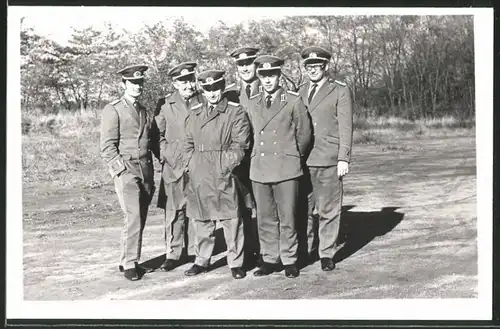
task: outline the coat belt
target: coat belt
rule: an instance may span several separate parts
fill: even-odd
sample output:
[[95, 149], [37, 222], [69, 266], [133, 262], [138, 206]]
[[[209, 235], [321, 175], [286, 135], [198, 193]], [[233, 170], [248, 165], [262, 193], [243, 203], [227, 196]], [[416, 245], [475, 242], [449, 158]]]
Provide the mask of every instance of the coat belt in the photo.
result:
[[200, 152], [220, 151], [226, 151], [229, 149], [230, 145], [228, 144], [197, 144], [196, 146], [195, 144], [195, 149]]

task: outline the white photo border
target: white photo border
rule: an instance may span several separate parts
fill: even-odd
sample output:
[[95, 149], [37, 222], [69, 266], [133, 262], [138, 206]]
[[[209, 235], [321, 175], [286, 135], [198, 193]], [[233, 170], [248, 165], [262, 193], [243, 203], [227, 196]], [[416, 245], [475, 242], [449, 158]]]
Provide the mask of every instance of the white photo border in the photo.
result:
[[257, 7], [111, 7], [25, 7], [9, 6], [8, 11], [7, 70], [7, 199], [6, 236], [7, 240], [6, 271], [6, 318], [14, 319], [197, 319], [328, 320], [492, 320], [492, 222], [493, 108], [493, 23], [494, 13], [492, 8], [299, 8], [266, 8], [264, 16], [270, 17], [304, 15], [474, 15], [476, 119], [476, 129], [477, 189], [478, 299], [399, 299], [347, 300], [228, 300], [202, 301], [198, 300], [130, 301], [23, 301], [23, 257], [21, 116], [20, 99], [20, 18], [28, 12], [49, 13], [46, 19], [53, 19], [55, 11], [70, 13], [79, 11], [79, 15], [103, 15], [103, 22], [111, 10], [115, 16], [122, 11], [133, 11], [139, 17], [148, 11], [163, 10], [170, 16], [202, 15], [246, 15], [249, 19], [262, 13], [262, 9]]

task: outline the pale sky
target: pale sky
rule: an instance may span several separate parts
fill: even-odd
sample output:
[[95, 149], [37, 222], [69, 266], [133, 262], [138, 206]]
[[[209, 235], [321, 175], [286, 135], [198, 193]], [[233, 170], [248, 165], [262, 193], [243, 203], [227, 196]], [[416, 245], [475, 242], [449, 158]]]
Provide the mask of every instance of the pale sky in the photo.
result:
[[192, 25], [200, 31], [205, 32], [218, 21], [231, 25], [252, 20], [258, 20], [264, 18], [265, 12], [246, 12], [240, 9], [238, 15], [227, 15], [224, 9], [210, 8], [199, 8], [187, 10], [183, 8], [154, 7], [92, 7], [40, 7], [36, 9], [26, 7], [22, 12], [26, 26], [33, 27], [36, 33], [50, 38], [63, 44], [69, 40], [73, 28], [83, 28], [91, 26], [98, 28], [103, 26], [106, 21], [120, 29], [125, 29], [131, 32], [136, 32], [146, 24], [152, 24], [169, 18], [182, 16], [187, 23]]
[[185, 21], [194, 26], [201, 32], [205, 32], [213, 25], [220, 20], [229, 25], [265, 18], [277, 18], [289, 15], [372, 15], [376, 14], [381, 15], [387, 14], [398, 15], [434, 15], [469, 14], [478, 9], [466, 8], [346, 8], [324, 7], [320, 8], [268, 7], [152, 7], [54, 7], [47, 6], [42, 7], [12, 7], [7, 8], [9, 24], [18, 17], [26, 17], [25, 24], [34, 28], [37, 33], [50, 38], [59, 43], [63, 44], [67, 42], [72, 32], [72, 27], [83, 28], [91, 26], [98, 28], [106, 22], [110, 22], [119, 29], [125, 29], [131, 32], [135, 32], [145, 25], [155, 23], [169, 17], [184, 17]]

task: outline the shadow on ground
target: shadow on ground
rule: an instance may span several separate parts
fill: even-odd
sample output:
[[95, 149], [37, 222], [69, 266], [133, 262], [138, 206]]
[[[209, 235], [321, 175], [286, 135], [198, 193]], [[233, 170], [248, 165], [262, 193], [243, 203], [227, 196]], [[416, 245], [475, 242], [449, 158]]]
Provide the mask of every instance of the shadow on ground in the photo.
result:
[[[342, 207], [341, 223], [340, 222], [339, 237], [337, 243], [341, 248], [335, 255], [334, 260], [336, 264], [349, 257], [370, 243], [374, 238], [385, 235], [391, 231], [403, 220], [404, 214], [396, 211], [399, 207], [384, 207], [379, 211], [363, 212], [350, 210], [356, 207], [353, 205], [347, 205]], [[299, 259], [298, 263], [301, 268], [308, 265], [308, 261], [307, 238], [306, 233], [307, 221], [301, 221], [297, 226], [299, 241]], [[317, 237], [317, 220], [315, 226], [316, 234], [313, 249], [315, 253], [315, 257], [318, 258], [317, 251], [319, 241]]]
[[[342, 207], [341, 225], [339, 235], [338, 244], [343, 246], [335, 255], [334, 259], [335, 263], [339, 263], [357, 252], [371, 242], [374, 238], [382, 236], [390, 232], [403, 220], [404, 214], [396, 211], [399, 207], [383, 207], [380, 211], [362, 212], [352, 211], [355, 205], [347, 205]], [[301, 221], [297, 226], [299, 241], [299, 261], [300, 267], [305, 267], [308, 263], [304, 260], [307, 256], [307, 241], [305, 232], [307, 221]], [[222, 228], [215, 230], [215, 245], [213, 255], [217, 255], [227, 249]], [[146, 261], [142, 265], [152, 268], [158, 269], [165, 259], [165, 254]], [[210, 271], [226, 265], [227, 265], [226, 256], [219, 259], [210, 265]], [[193, 257], [182, 257], [182, 264], [194, 261]], [[318, 242], [316, 238], [313, 249], [317, 248]]]
[[391, 231], [403, 220], [404, 214], [396, 211], [399, 207], [383, 207], [380, 211], [362, 212], [351, 211], [355, 206], [350, 205], [342, 207], [342, 213], [338, 244], [344, 244], [342, 248], [335, 254], [334, 261], [337, 263], [349, 257], [364, 247], [375, 238], [383, 236]]

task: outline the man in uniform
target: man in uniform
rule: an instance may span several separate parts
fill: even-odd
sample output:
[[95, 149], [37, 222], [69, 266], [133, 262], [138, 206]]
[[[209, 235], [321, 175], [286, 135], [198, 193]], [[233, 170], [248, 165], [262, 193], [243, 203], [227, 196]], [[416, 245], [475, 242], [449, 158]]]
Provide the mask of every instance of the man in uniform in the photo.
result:
[[299, 94], [290, 91], [285, 92], [279, 84], [283, 60], [277, 57], [269, 55], [263, 55], [256, 58], [257, 72], [264, 91], [250, 98], [248, 114], [253, 127], [254, 146], [251, 153], [250, 178], [253, 183], [253, 187], [257, 208], [257, 215], [260, 244], [264, 262], [254, 274], [256, 276], [268, 275], [278, 270], [280, 259], [285, 268], [285, 275], [290, 278], [297, 277], [300, 273], [296, 264], [298, 241], [295, 226], [299, 183], [299, 179], [303, 174], [303, 156], [311, 140], [311, 132], [310, 121], [305, 107]]
[[337, 80], [331, 81], [328, 77], [328, 64], [332, 55], [326, 50], [320, 47], [313, 46], [303, 49], [301, 54], [309, 81], [300, 87], [299, 92], [307, 107], [313, 124], [314, 138], [314, 143], [307, 160], [312, 188], [312, 192], [309, 196], [308, 227], [308, 247], [310, 254], [315, 234], [313, 213], [317, 211], [319, 218], [318, 228], [319, 244], [318, 252], [321, 260], [321, 269], [328, 272], [335, 268], [333, 257], [338, 249], [337, 242], [340, 221], [343, 190], [342, 179], [348, 172], [351, 155], [352, 139], [352, 107], [350, 91], [345, 83]]
[[[246, 111], [248, 107], [249, 99], [263, 90], [256, 73], [256, 66], [253, 62], [257, 56], [258, 48], [248, 47], [242, 47], [233, 51], [230, 56], [234, 58], [237, 68], [239, 79], [239, 83], [234, 83], [226, 87], [225, 93], [228, 95], [228, 99], [238, 102]], [[251, 179], [249, 179], [250, 157], [252, 142], [249, 151], [242, 162], [240, 166], [236, 169], [243, 185], [249, 191], [248, 195], [250, 199], [245, 202], [247, 206], [251, 211], [244, 218], [245, 244], [245, 259], [249, 268], [262, 265], [262, 257], [260, 254], [259, 247], [257, 223], [255, 209], [255, 203], [253, 195]]]
[[257, 56], [258, 48], [246, 47], [235, 49], [230, 55], [230, 56], [234, 58], [237, 68], [239, 79], [239, 83], [234, 83], [226, 87], [226, 92], [231, 91], [235, 91], [240, 104], [245, 110], [248, 106], [248, 102], [251, 97], [259, 93], [261, 90], [260, 82], [256, 74], [256, 68], [254, 61]]
[[117, 73], [122, 75], [122, 85], [124, 89], [124, 96], [103, 108], [100, 141], [100, 149], [101, 157], [107, 165], [114, 182], [119, 202], [124, 214], [124, 225], [121, 241], [120, 271], [124, 272], [124, 277], [131, 281], [139, 280], [143, 274], [152, 271], [138, 264], [140, 258], [142, 242], [142, 236], [147, 215], [148, 208], [154, 193], [154, 175], [151, 151], [159, 159], [159, 132], [153, 117], [148, 115], [146, 108], [137, 101], [143, 90], [144, 72], [149, 68], [144, 65], [134, 65], [124, 68]]
[[243, 253], [244, 238], [241, 203], [244, 196], [241, 192], [241, 183], [233, 171], [241, 162], [249, 146], [250, 136], [250, 125], [247, 115], [240, 105], [229, 101], [222, 95], [225, 86], [224, 71], [216, 70], [209, 70], [200, 73], [198, 79], [206, 102], [191, 107], [191, 112], [186, 120], [185, 157], [189, 178], [187, 193], [187, 215], [191, 218], [195, 233], [195, 262], [191, 268], [184, 273], [189, 277], [207, 271], [215, 242], [215, 234], [216, 224], [222, 226], [227, 246], [227, 261], [234, 279], [244, 278], [246, 274], [242, 267], [244, 258]]
[[185, 214], [186, 207], [185, 190], [187, 181], [182, 160], [184, 151], [184, 146], [183, 142], [185, 134], [184, 127], [185, 120], [190, 112], [189, 108], [201, 103], [201, 96], [196, 90], [195, 69], [198, 63], [192, 62], [184, 62], [174, 67], [168, 72], [168, 76], [172, 78], [175, 92], [166, 96], [165, 101], [156, 117], [156, 121], [160, 132], [160, 153], [163, 163], [161, 184], [158, 201], [158, 206], [165, 209], [165, 233], [166, 259], [159, 269], [163, 271], [169, 271], [180, 265], [181, 256], [183, 256], [183, 246], [187, 255], [194, 255], [193, 236], [193, 230]]

